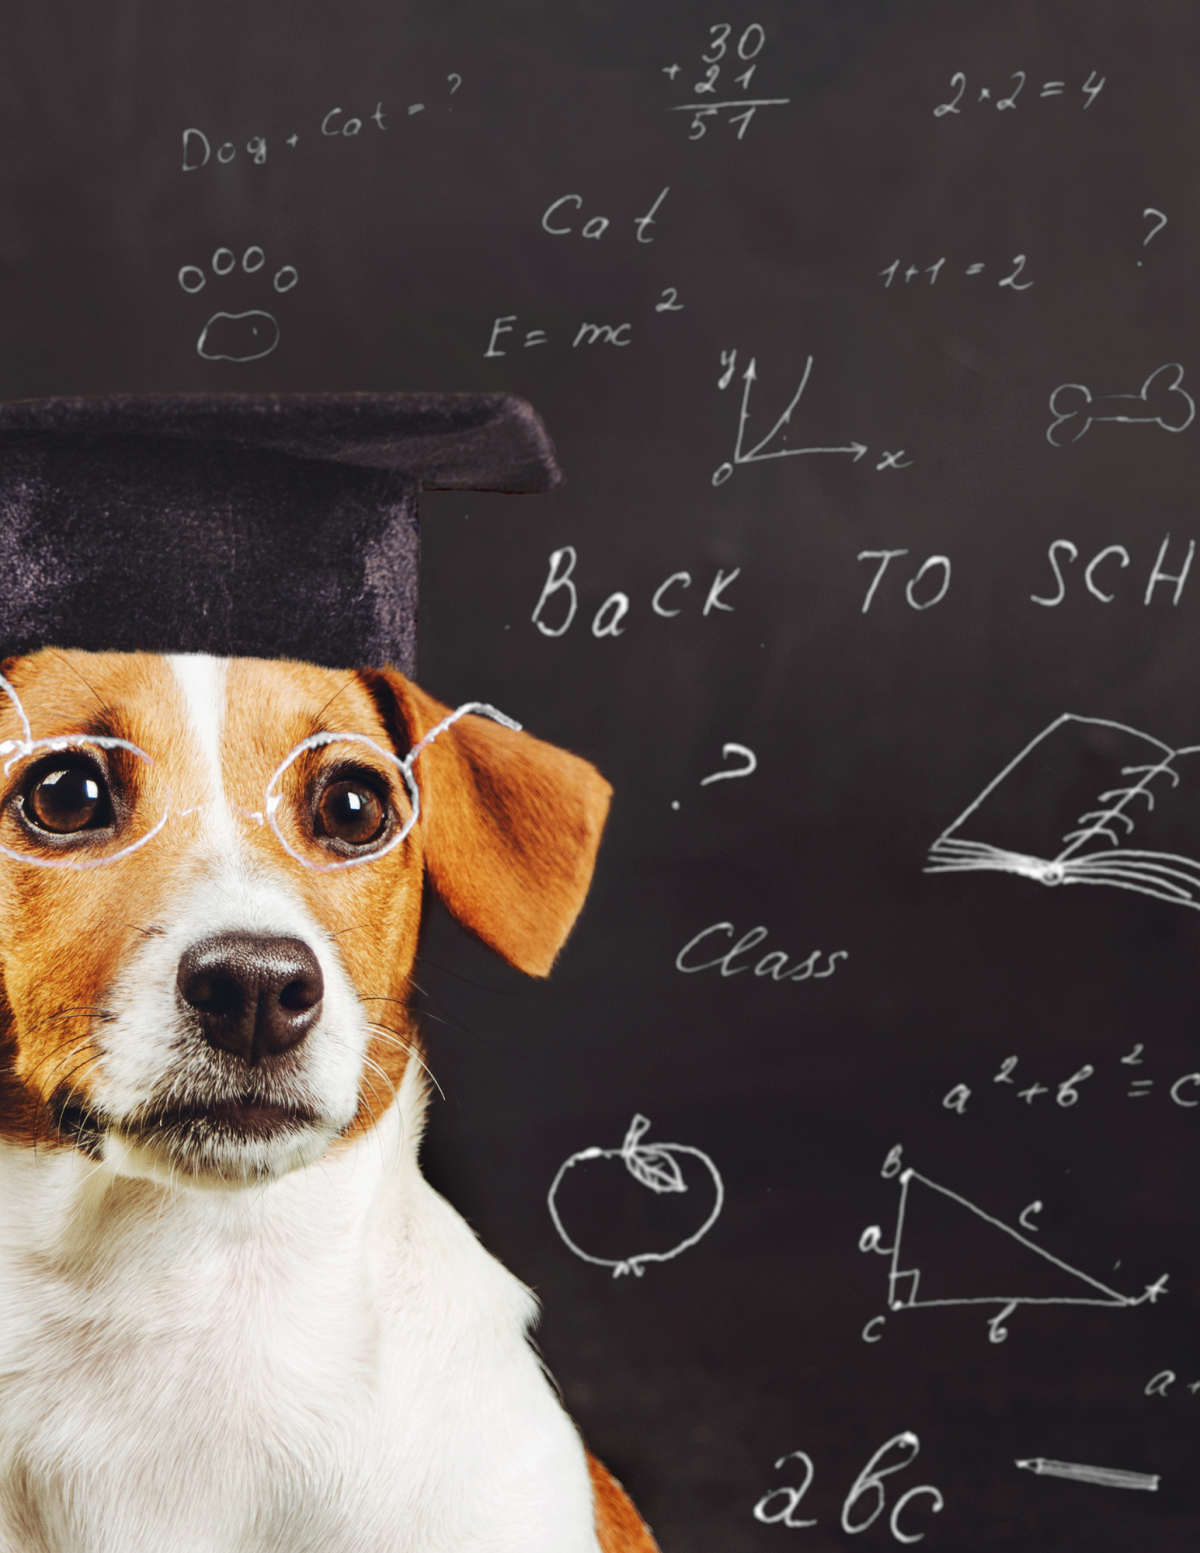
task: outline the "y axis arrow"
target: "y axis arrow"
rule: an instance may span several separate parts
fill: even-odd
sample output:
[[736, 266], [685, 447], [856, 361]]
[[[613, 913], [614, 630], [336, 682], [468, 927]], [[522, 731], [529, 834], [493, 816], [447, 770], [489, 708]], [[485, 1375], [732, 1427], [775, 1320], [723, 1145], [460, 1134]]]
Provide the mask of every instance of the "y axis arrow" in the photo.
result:
[[789, 421], [802, 396], [810, 377], [814, 359], [810, 353], [800, 383], [790, 403], [767, 435], [747, 452], [743, 452], [745, 430], [749, 415], [749, 402], [752, 386], [757, 379], [756, 358], [752, 358], [743, 376], [744, 386], [733, 462], [725, 462], [715, 471], [712, 480], [714, 486], [724, 483], [731, 475], [735, 466], [772, 459], [819, 453], [851, 453], [855, 463], [868, 451], [868, 446], [856, 441], [846, 446], [830, 447], [783, 448], [768, 452], [762, 451]]

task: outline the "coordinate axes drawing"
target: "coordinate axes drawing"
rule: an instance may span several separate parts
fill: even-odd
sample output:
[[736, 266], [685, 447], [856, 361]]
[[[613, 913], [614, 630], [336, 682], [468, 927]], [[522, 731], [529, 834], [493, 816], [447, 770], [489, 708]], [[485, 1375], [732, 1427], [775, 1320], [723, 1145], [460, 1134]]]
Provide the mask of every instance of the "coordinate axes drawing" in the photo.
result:
[[[910, 1168], [900, 1168], [900, 1148], [890, 1152], [883, 1174], [897, 1178], [901, 1191], [891, 1246], [882, 1245], [882, 1227], [871, 1224], [859, 1238], [859, 1250], [890, 1257], [887, 1303], [891, 1311], [972, 1305], [1000, 1307], [987, 1323], [991, 1343], [1005, 1342], [1008, 1334], [1005, 1323], [1020, 1305], [1091, 1306], [1125, 1309], [1155, 1301], [1166, 1292], [1167, 1274], [1162, 1276], [1136, 1296], [1125, 1295], [1072, 1265], [959, 1194]], [[915, 1216], [938, 1202], [954, 1205], [1006, 1238], [1030, 1253], [1041, 1262], [1025, 1265], [1014, 1276], [1014, 1286], [1006, 1291], [960, 1294], [922, 1293], [922, 1268], [903, 1265], [903, 1235]], [[1052, 1280], [1054, 1293], [1036, 1294], [1019, 1292], [1023, 1278], [1031, 1279], [1049, 1266], [1063, 1276]], [[869, 1327], [884, 1319], [876, 1317]], [[1003, 1255], [1005, 1243], [998, 1247]]]
[[[752, 358], [742, 377], [744, 385], [733, 461], [720, 464], [712, 477], [712, 484], [717, 487], [730, 478], [736, 466], [775, 459], [817, 454], [852, 454], [855, 464], [868, 452], [868, 446], [857, 441], [838, 446], [768, 447], [771, 442], [785, 430], [806, 388], [811, 374], [814, 358], [809, 354], [798, 388], [784, 411], [767, 434], [749, 449], [745, 447], [746, 430], [750, 415], [749, 406], [753, 385], [757, 379], [756, 358]], [[721, 355], [727, 367], [717, 385], [723, 390], [732, 379], [737, 351]]]
[[[1145, 828], [1160, 803], [1182, 785], [1181, 763], [1200, 752], [1200, 745], [1176, 748], [1137, 729], [1115, 721], [1066, 713], [1057, 718], [1022, 749], [932, 844], [925, 872], [999, 871], [1027, 878], [1048, 886], [1067, 884], [1107, 885], [1200, 910], [1200, 859], [1178, 852], [1127, 845], [1137, 826]], [[969, 837], [964, 830], [1000, 833], [1024, 828], [1031, 833], [1041, 825], [1056, 781], [1076, 785], [1079, 777], [1094, 779], [1099, 772], [1101, 782], [1116, 778], [1115, 785], [1104, 787], [1062, 835], [1045, 832], [1046, 847], [1039, 854]]]
[[[548, 1207], [557, 1232], [570, 1250], [584, 1261], [611, 1268], [613, 1277], [632, 1273], [641, 1278], [646, 1263], [669, 1261], [697, 1243], [714, 1224], [722, 1209], [724, 1198], [723, 1180], [711, 1158], [698, 1148], [683, 1144], [641, 1141], [650, 1126], [649, 1118], [639, 1113], [634, 1116], [620, 1147], [605, 1149], [590, 1147], [571, 1155], [558, 1170], [548, 1193]], [[636, 1181], [656, 1194], [688, 1192], [689, 1188], [675, 1155], [693, 1155], [709, 1172], [715, 1191], [713, 1206], [700, 1228], [667, 1251], [636, 1253], [624, 1258], [607, 1258], [594, 1255], [582, 1249], [566, 1230], [559, 1212], [556, 1199], [564, 1179], [570, 1170], [583, 1162], [613, 1159], [619, 1160]]]

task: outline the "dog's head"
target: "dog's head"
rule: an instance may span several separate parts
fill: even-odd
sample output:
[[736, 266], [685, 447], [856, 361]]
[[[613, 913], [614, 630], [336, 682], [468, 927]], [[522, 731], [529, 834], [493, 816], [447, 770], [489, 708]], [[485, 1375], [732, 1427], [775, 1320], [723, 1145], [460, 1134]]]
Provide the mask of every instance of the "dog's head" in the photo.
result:
[[45, 651], [3, 666], [14, 693], [0, 699], [0, 1138], [81, 1149], [123, 1174], [231, 1186], [280, 1175], [373, 1126], [392, 1102], [417, 1039], [407, 1011], [425, 881], [460, 922], [517, 968], [546, 975], [585, 898], [610, 789], [587, 762], [479, 715], [456, 719], [404, 762], [450, 712], [393, 671], [336, 672], [285, 661]]

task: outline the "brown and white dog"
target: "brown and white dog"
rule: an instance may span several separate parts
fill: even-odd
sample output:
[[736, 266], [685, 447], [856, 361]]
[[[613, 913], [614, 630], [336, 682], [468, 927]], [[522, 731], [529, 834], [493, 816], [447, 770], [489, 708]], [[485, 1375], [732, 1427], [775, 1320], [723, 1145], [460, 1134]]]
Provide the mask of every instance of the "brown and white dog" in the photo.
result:
[[584, 901], [610, 788], [587, 762], [479, 716], [462, 716], [423, 749], [414, 764], [420, 817], [399, 845], [413, 803], [399, 762], [449, 711], [391, 670], [344, 673], [272, 660], [44, 651], [3, 665], [14, 693], [0, 698], [0, 1550], [73, 1553], [651, 1553], [655, 1543], [617, 1482], [586, 1452], [526, 1340], [536, 1303], [418, 1172], [426, 1083], [409, 997], [425, 880], [462, 924], [522, 971], [545, 976]]

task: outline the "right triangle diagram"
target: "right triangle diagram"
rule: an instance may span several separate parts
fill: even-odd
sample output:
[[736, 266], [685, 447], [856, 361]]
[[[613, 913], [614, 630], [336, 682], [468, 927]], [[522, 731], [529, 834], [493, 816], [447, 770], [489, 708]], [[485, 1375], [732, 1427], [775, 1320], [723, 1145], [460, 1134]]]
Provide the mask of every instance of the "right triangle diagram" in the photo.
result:
[[967, 1304], [1008, 1307], [1024, 1304], [1080, 1304], [1122, 1307], [1140, 1303], [1149, 1295], [1130, 1297], [1062, 1259], [1038, 1243], [1038, 1232], [1018, 1230], [989, 1214], [960, 1195], [907, 1168], [899, 1178], [901, 1194], [889, 1274], [889, 1305], [894, 1309]]

